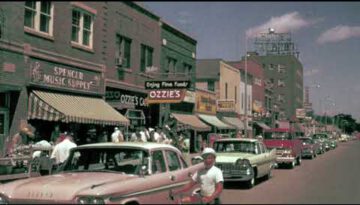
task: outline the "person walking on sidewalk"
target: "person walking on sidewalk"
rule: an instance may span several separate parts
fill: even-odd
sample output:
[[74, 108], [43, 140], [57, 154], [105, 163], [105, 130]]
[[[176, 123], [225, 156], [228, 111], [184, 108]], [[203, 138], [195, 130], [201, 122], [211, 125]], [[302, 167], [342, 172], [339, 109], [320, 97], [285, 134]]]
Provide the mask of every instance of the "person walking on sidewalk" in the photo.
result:
[[224, 181], [222, 172], [219, 168], [215, 166], [216, 154], [215, 150], [206, 146], [203, 151], [201, 156], [204, 160], [204, 165], [205, 165], [203, 169], [199, 170], [192, 176], [192, 180], [182, 188], [178, 190], [172, 192], [170, 196], [171, 197], [178, 194], [190, 191], [195, 185], [200, 184], [200, 196], [189, 196], [181, 198], [177, 200], [177, 204], [182, 203], [198, 203], [200, 202], [206, 204], [220, 204], [220, 195], [223, 189], [223, 183]]

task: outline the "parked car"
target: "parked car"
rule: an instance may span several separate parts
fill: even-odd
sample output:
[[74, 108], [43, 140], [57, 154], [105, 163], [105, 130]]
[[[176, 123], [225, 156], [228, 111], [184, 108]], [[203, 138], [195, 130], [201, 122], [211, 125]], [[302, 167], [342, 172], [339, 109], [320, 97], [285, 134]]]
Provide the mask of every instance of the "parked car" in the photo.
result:
[[309, 137], [302, 137], [298, 138], [302, 141], [302, 157], [308, 157], [312, 159], [316, 157], [317, 155], [321, 153], [321, 151], [320, 144], [311, 138]]
[[249, 188], [254, 187], [256, 179], [265, 176], [270, 179], [271, 175], [271, 171], [276, 163], [276, 149], [268, 150], [263, 143], [263, 142], [256, 139], [236, 138], [231, 138], [229, 139], [222, 139], [215, 141], [214, 148], [217, 152], [216, 165], [218, 167], [222, 170], [225, 182], [228, 181], [241, 181], [245, 182]]
[[0, 202], [9, 203], [34, 204], [35, 203], [60, 203], [64, 204], [69, 203], [92, 204], [140, 204], [149, 203], [156, 204], [167, 203], [165, 204], [173, 203], [169, 197], [169, 191], [177, 188], [183, 186], [198, 169], [202, 168], [203, 163], [189, 167], [181, 153], [177, 148], [170, 145], [155, 143], [129, 142], [122, 143], [101, 143], [82, 145], [72, 149], [69, 157], [61, 167], [61, 171], [56, 174], [19, 180], [1, 185], [0, 188]]
[[323, 150], [328, 151], [332, 148], [331, 146], [331, 142], [328, 135], [325, 133], [316, 133], [312, 135], [311, 138], [317, 141], [322, 143], [323, 149]]
[[274, 128], [265, 130], [264, 143], [268, 149], [276, 148], [276, 153], [277, 157], [276, 160], [277, 164], [286, 164], [291, 166], [289, 167], [294, 169], [295, 165], [301, 165], [301, 157], [302, 143], [299, 139], [295, 137], [295, 132], [293, 129], [281, 128]]

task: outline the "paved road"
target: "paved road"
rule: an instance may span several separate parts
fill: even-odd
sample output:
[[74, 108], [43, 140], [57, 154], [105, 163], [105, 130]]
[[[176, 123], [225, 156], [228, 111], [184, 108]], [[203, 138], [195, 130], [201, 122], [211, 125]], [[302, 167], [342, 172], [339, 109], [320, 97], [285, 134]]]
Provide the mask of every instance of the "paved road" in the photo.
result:
[[265, 204], [288, 204], [292, 203], [303, 204], [331, 204], [360, 203], [360, 140], [340, 143], [338, 147], [323, 154], [312, 160], [302, 160], [302, 164], [291, 170], [285, 168], [273, 170], [273, 177], [269, 180], [262, 180], [253, 188], [249, 190], [243, 186], [235, 183], [225, 183], [225, 188], [221, 197], [223, 203], [228, 204], [254, 204], [258, 203]]

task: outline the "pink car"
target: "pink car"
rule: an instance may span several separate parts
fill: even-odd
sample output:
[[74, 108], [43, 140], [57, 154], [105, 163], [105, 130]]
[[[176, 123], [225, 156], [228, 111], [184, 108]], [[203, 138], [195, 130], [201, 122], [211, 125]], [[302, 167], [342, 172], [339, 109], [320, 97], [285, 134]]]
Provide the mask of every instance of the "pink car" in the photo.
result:
[[155, 204], [166, 203], [164, 204], [174, 203], [169, 196], [169, 191], [183, 186], [198, 169], [202, 168], [203, 163], [192, 166], [188, 166], [181, 152], [173, 146], [169, 145], [156, 143], [125, 142], [123, 143], [101, 143], [84, 145], [73, 148], [67, 161], [60, 167], [61, 171], [56, 174], [19, 180], [0, 185], [0, 202], [29, 204], [40, 203], [69, 203], [92, 204], [144, 204], [148, 203]]

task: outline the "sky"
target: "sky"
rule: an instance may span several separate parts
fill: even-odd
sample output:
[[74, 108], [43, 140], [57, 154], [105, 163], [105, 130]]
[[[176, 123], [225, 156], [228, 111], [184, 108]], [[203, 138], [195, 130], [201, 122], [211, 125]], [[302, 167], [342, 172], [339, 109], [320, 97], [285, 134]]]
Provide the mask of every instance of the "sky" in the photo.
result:
[[304, 86], [310, 86], [310, 100], [317, 115], [326, 112], [328, 116], [340, 113], [349, 114], [360, 123], [360, 15], [360, 2], [253, 2], [233, 2], [139, 2], [143, 6], [166, 22], [172, 25], [197, 40], [196, 58], [200, 59], [219, 58], [226, 60], [239, 60], [246, 52], [254, 49], [254, 36], [259, 33], [266, 33], [271, 26], [277, 32], [291, 32], [292, 39], [300, 53], [299, 59], [304, 69]]

